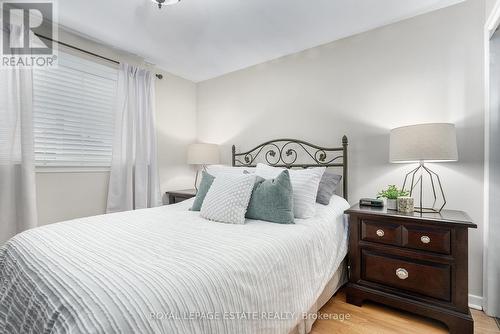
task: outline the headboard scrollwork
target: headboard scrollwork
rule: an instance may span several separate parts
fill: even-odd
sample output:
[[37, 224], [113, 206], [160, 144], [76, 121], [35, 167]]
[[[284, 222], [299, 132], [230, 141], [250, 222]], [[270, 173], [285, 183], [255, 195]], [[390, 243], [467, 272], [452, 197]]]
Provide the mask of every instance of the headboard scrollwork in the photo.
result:
[[236, 153], [236, 147], [232, 145], [232, 165], [239, 167], [254, 167], [259, 162], [265, 163], [272, 166], [290, 168], [329, 167], [339, 167], [343, 169], [343, 196], [347, 201], [348, 195], [348, 159], [348, 151], [347, 153], [348, 140], [346, 136], [342, 137], [342, 147], [328, 148], [315, 145], [301, 140], [293, 139], [278, 139], [265, 142], [246, 152]]

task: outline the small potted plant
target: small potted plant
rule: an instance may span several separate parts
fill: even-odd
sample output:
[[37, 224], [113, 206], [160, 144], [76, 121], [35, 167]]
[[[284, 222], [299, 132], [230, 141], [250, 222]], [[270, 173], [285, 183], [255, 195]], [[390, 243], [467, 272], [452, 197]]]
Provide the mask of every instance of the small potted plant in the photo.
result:
[[406, 196], [410, 195], [408, 191], [398, 189], [395, 185], [389, 185], [387, 189], [383, 190], [378, 193], [377, 198], [382, 198], [386, 199], [387, 207], [387, 209], [392, 210], [397, 210], [397, 198], [399, 197]]

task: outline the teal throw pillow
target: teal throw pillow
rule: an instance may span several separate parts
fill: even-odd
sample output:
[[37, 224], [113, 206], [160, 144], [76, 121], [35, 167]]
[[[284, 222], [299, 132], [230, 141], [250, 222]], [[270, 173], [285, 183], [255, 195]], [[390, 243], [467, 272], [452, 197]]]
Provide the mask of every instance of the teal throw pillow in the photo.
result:
[[294, 224], [293, 201], [293, 190], [288, 170], [284, 170], [274, 179], [264, 179], [258, 176], [257, 178], [246, 214], [246, 218], [260, 220], [283, 224]]
[[204, 171], [202, 171], [202, 179], [198, 188], [198, 190], [194, 201], [191, 210], [194, 211], [200, 211], [204, 200], [215, 178], [215, 177], [211, 175]]

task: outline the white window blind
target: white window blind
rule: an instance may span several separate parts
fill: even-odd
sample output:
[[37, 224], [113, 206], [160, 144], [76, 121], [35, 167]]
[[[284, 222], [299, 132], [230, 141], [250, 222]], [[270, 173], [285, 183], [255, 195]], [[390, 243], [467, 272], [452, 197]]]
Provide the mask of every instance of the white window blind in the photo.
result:
[[82, 166], [110, 166], [111, 160], [113, 132], [113, 108], [115, 99], [117, 80], [117, 69], [82, 58], [61, 52], [59, 52], [58, 67], [53, 69], [38, 68], [34, 70], [33, 76], [34, 94], [33, 98], [34, 118], [35, 162], [37, 166], [55, 166], [59, 167]]

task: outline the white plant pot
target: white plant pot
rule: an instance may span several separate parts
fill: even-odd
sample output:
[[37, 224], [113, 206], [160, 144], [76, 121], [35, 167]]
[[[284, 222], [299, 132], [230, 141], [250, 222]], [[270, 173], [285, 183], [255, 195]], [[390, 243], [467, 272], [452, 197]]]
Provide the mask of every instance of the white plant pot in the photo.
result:
[[388, 210], [397, 210], [397, 200], [395, 199], [386, 199], [386, 206]]

